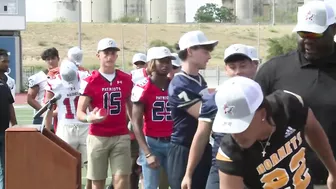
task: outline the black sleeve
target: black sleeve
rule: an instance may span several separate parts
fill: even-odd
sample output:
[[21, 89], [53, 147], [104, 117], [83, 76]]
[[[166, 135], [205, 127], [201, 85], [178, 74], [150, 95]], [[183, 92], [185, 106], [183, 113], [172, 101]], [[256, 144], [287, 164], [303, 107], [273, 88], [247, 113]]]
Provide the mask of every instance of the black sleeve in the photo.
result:
[[254, 79], [261, 87], [264, 94], [266, 96], [272, 93], [273, 88], [272, 84], [273, 85], [274, 76], [273, 72], [274, 62], [273, 63], [271, 59], [270, 61], [267, 62], [262, 64], [259, 68]]
[[10, 87], [7, 87], [9, 91], [8, 96], [8, 100], [10, 104], [13, 104], [15, 102], [12, 94], [9, 88]]
[[288, 125], [290, 125], [294, 127], [292, 128], [303, 129], [299, 127], [304, 127], [306, 124], [306, 122], [308, 114], [308, 109], [309, 109], [304, 102], [303, 98], [300, 96], [292, 92], [288, 91], [285, 90], [284, 93], [285, 94], [283, 99], [285, 108], [286, 112], [286, 113], [289, 119], [288, 120]]
[[[10, 89], [8, 85], [6, 85], [8, 84], [3, 82], [4, 85], [6, 89], [5, 88], [7, 96], [7, 97], [9, 104], [13, 104], [14, 103], [14, 99]], [[2, 82], [1, 80], [0, 82]]]
[[239, 176], [243, 177], [244, 170], [243, 151], [234, 140], [231, 136], [231, 135], [226, 134], [222, 139], [221, 145], [218, 151], [216, 158], [219, 169], [222, 172], [230, 175]]

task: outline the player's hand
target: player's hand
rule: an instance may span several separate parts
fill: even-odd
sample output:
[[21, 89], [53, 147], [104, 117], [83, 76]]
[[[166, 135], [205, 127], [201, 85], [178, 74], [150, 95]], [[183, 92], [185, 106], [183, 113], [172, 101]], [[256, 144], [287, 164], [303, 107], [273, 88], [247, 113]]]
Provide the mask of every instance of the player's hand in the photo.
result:
[[327, 183], [328, 189], [336, 189], [336, 180], [335, 176], [334, 176], [330, 174], [329, 175], [327, 181]]
[[155, 156], [154, 155], [150, 155], [150, 156], [146, 158], [147, 164], [148, 164], [150, 168], [155, 169], [159, 167], [160, 165], [159, 159]]
[[185, 175], [182, 181], [181, 185], [181, 189], [191, 189], [192, 179], [192, 178], [186, 175]]
[[93, 123], [98, 123], [103, 121], [107, 118], [107, 114], [105, 109], [100, 109], [96, 107], [97, 108], [94, 108], [90, 115], [88, 117], [88, 122]]

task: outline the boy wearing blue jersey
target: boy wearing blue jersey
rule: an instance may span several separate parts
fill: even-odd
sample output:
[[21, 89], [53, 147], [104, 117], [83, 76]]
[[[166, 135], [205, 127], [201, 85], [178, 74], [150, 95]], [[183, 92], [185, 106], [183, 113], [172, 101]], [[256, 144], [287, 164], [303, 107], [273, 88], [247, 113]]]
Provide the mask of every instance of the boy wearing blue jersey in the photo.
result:
[[[208, 62], [211, 57], [210, 53], [218, 43], [218, 41], [209, 41], [202, 31], [192, 31], [184, 34], [179, 41], [179, 51], [178, 55], [182, 62], [181, 72], [176, 73], [170, 84], [168, 91], [169, 95], [169, 103], [171, 107], [171, 112], [174, 123], [171, 139], [172, 146], [168, 155], [168, 179], [172, 189], [180, 189], [182, 180], [185, 173], [189, 152], [192, 140], [197, 128], [198, 122], [199, 109], [201, 105], [201, 100], [203, 95], [208, 93], [207, 84], [204, 79], [199, 73], [199, 69], [205, 69]], [[211, 165], [211, 147], [209, 143], [207, 149], [208, 152], [202, 158], [202, 163], [199, 164], [193, 175], [194, 189], [204, 189]]]

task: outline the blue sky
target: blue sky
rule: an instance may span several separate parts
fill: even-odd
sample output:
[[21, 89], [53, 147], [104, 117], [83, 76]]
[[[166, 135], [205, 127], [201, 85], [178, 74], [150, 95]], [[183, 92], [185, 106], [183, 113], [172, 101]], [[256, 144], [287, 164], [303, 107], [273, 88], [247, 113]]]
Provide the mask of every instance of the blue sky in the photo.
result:
[[[26, 0], [26, 18], [28, 22], [45, 22], [52, 21], [53, 19], [53, 11], [52, 2], [55, 0]], [[187, 6], [186, 13], [186, 18], [187, 22], [194, 22], [193, 18], [195, 13], [198, 8], [199, 7], [207, 3], [208, 2], [220, 2], [220, 0], [186, 0], [186, 8]]]

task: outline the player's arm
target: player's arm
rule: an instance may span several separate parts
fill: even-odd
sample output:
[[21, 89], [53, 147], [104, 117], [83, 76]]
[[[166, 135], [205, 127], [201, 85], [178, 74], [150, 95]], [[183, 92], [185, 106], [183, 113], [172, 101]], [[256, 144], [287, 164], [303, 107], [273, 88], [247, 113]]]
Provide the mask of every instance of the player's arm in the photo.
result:
[[193, 174], [195, 169], [202, 157], [206, 146], [209, 142], [209, 138], [211, 133], [213, 120], [217, 112], [217, 107], [213, 99], [214, 95], [208, 95], [204, 97], [204, 98], [200, 112], [197, 130], [194, 136], [190, 150], [188, 160], [185, 176], [191, 178]]
[[17, 121], [15, 111], [14, 105], [12, 104], [8, 105], [11, 107], [9, 107], [10, 115], [10, 120], [11, 126], [17, 125]]
[[78, 120], [82, 122], [88, 122], [88, 119], [87, 110], [90, 106], [90, 102], [91, 100], [89, 96], [86, 96], [82, 95], [81, 97], [80, 95], [78, 102], [76, 115]]
[[91, 99], [90, 97], [93, 93], [90, 87], [90, 85], [87, 80], [82, 80], [81, 79], [79, 92], [81, 95], [78, 100], [77, 109], [76, 115], [78, 120], [82, 122], [88, 122], [88, 119], [87, 110], [90, 106], [91, 108]]
[[219, 171], [219, 177], [220, 189], [243, 189], [245, 188], [243, 180], [243, 178], [239, 176], [236, 176], [232, 175]]
[[330, 174], [336, 177], [336, 164], [334, 156], [329, 143], [328, 138], [324, 131], [311, 109], [309, 109], [308, 112], [307, 120], [305, 128], [305, 136], [306, 140], [311, 148], [313, 149], [325, 166], [329, 173]]
[[[52, 128], [52, 124], [53, 112], [55, 111], [51, 110], [53, 111], [48, 111], [48, 112], [45, 119], [45, 125], [47, 129], [51, 130]], [[48, 101], [54, 97], [54, 93], [52, 91], [46, 90], [46, 97], [45, 95], [46, 101]]]
[[94, 89], [91, 89], [92, 86], [85, 80], [83, 80], [82, 82], [81, 80], [79, 92], [81, 95], [79, 98], [78, 102], [76, 115], [78, 120], [82, 122], [98, 123], [106, 119], [107, 115], [102, 116], [100, 115], [99, 114], [99, 110], [97, 107], [93, 108], [92, 112], [90, 112], [88, 116], [87, 111], [87, 110], [91, 108], [91, 98], [94, 94]]
[[144, 89], [138, 86], [134, 86], [132, 90], [132, 94], [131, 99], [133, 103], [132, 112], [132, 121], [133, 131], [141, 149], [143, 150], [146, 156], [151, 153], [149, 148], [146, 142], [143, 132], [143, 124], [144, 120], [143, 119], [144, 111], [145, 107], [143, 99], [143, 95]]
[[143, 132], [143, 120], [144, 108], [144, 104], [140, 102], [134, 102], [133, 105], [132, 115], [133, 119], [132, 118], [133, 131], [141, 149], [144, 151], [145, 155], [147, 155], [151, 153], [148, 146], [147, 145]]
[[[14, 99], [12, 95], [13, 94], [9, 94], [11, 95], [8, 95], [9, 106], [10, 120], [11, 126], [17, 125], [17, 121], [16, 117], [15, 110], [13, 103], [14, 103]], [[8, 93], [11, 93], [11, 92], [9, 88], [8, 89]]]
[[129, 121], [130, 120], [132, 120], [133, 114], [132, 112], [134, 111], [132, 111], [133, 105], [133, 104], [130, 97], [129, 97], [126, 102], [126, 108]]
[[41, 108], [41, 107], [40, 103], [36, 100], [35, 99], [39, 91], [40, 90], [39, 85], [35, 85], [28, 88], [27, 98], [27, 102], [30, 106], [36, 110], [42, 109]]
[[245, 173], [244, 167], [243, 156], [242, 152], [240, 148], [234, 141], [231, 137], [230, 135], [227, 135], [223, 137], [222, 142], [224, 142], [219, 149], [217, 154], [216, 157], [217, 164], [219, 169], [219, 173], [220, 189], [244, 189], [245, 187], [243, 179], [244, 171]]
[[131, 76], [128, 76], [128, 82], [126, 82], [127, 90], [128, 91], [130, 92], [127, 92], [128, 96], [126, 102], [126, 109], [127, 115], [129, 120], [127, 120], [132, 122], [132, 110], [133, 106], [132, 99], [131, 100], [132, 96], [133, 84]]
[[304, 135], [306, 140], [309, 145], [315, 152], [328, 170], [331, 175], [336, 176], [336, 164], [334, 156], [329, 143], [328, 138], [316, 117], [311, 109], [307, 107], [302, 97], [297, 94], [293, 93], [289, 91], [284, 91], [287, 96], [284, 97], [284, 103], [289, 104], [290, 109], [288, 111], [288, 117], [292, 117], [289, 121], [289, 125], [304, 125]]

